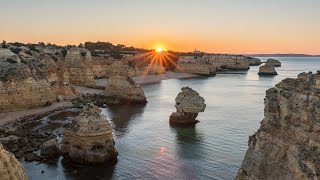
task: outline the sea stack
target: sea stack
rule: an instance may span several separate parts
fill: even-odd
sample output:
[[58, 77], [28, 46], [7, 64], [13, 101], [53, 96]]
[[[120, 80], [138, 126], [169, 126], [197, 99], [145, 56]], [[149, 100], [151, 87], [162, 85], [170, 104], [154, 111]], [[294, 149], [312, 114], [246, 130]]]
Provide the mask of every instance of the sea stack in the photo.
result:
[[278, 60], [273, 59], [269, 59], [266, 61], [266, 65], [270, 65], [276, 67], [281, 67], [281, 62]]
[[0, 144], [0, 179], [3, 180], [26, 180], [28, 179], [23, 167], [21, 163], [17, 160], [13, 154], [9, 152], [4, 149], [1, 143]]
[[108, 74], [108, 78], [107, 83], [105, 89], [105, 93], [106, 97], [114, 98], [115, 99], [120, 101], [124, 104], [131, 104], [138, 103], [145, 104], [147, 103], [145, 95], [142, 86], [138, 84], [128, 75], [128, 71], [124, 64], [119, 61], [115, 61], [112, 65]]
[[96, 106], [92, 104], [89, 104], [84, 107], [79, 115], [75, 119], [72, 123], [63, 128], [62, 133], [62, 138], [61, 153], [64, 157], [69, 158], [73, 161], [77, 163], [84, 164], [95, 164], [115, 160], [118, 154], [114, 146], [115, 144], [113, 137], [111, 128], [109, 122], [105, 116], [101, 114], [101, 110]]
[[275, 69], [274, 66], [270, 65], [263, 65], [259, 67], [259, 73], [257, 73], [261, 76], [266, 75], [278, 75], [278, 74]]
[[295, 79], [286, 79], [267, 91], [265, 101], [265, 116], [257, 133], [249, 138], [249, 148], [242, 163], [241, 169], [239, 171], [236, 179], [240, 180], [259, 179], [320, 179], [320, 94], [320, 74], [302, 73]]
[[180, 126], [192, 126], [199, 122], [196, 118], [197, 117], [199, 112], [204, 112], [206, 106], [204, 98], [200, 96], [198, 92], [195, 91], [188, 87], [184, 87], [180, 90], [183, 90], [178, 95], [175, 100], [176, 101], [176, 105], [175, 106], [177, 110], [178, 111], [171, 114], [170, 119], [170, 123], [171, 125]]

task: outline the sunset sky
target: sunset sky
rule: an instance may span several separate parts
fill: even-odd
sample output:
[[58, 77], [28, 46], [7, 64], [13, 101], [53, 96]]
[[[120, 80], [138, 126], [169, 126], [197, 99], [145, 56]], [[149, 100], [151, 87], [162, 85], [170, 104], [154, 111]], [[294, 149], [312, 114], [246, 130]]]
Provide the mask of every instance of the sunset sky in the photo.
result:
[[196, 48], [206, 52], [229, 53], [297, 53], [320, 54], [320, 0], [24, 0], [0, 0], [0, 39], [9, 42], [17, 41], [22, 42], [49, 42], [59, 44], [77, 44], [87, 41], [109, 41], [115, 44], [123, 44], [143, 48], [156, 48], [161, 47], [166, 50], [192, 51]]

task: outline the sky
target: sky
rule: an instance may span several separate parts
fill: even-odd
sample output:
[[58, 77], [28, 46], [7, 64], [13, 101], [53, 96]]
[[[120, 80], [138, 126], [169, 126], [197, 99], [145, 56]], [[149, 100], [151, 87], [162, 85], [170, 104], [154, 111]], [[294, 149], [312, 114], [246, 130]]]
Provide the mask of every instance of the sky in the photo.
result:
[[196, 48], [201, 51], [219, 53], [235, 53], [239, 54], [262, 53], [293, 53], [320, 54], [320, 0], [0, 0], [0, 39], [9, 42], [23, 42], [28, 43], [49, 42], [61, 45], [82, 43], [88, 41], [105, 41], [148, 49], [161, 47], [166, 50], [187, 51], [192, 51]]

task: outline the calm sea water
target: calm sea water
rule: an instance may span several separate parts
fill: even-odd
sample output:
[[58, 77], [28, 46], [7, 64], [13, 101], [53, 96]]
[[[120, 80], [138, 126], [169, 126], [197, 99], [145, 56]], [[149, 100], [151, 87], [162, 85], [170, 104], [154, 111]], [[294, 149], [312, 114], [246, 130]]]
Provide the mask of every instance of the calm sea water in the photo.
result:
[[[320, 58], [279, 58], [282, 62], [282, 67], [277, 69], [279, 75], [272, 77], [258, 77], [258, 67], [253, 67], [247, 72], [231, 72], [224, 74], [219, 74], [215, 77], [177, 80], [177, 79], [163, 81], [159, 83], [143, 86], [149, 103], [145, 106], [122, 106], [103, 109], [103, 113], [107, 116], [113, 126], [116, 148], [119, 152], [118, 161], [115, 165], [108, 165], [95, 167], [77, 166], [70, 167], [61, 163], [61, 159], [55, 164], [50, 165], [46, 164], [30, 163], [23, 162], [25, 168], [30, 179], [40, 180], [45, 179], [157, 179], [234, 179], [247, 149], [248, 136], [256, 132], [260, 125], [263, 115], [265, 91], [283, 79], [289, 77], [293, 78], [303, 71], [315, 71], [320, 69]], [[196, 90], [205, 98], [207, 106], [206, 110], [198, 116], [199, 123], [193, 128], [182, 129], [169, 127], [169, 117], [175, 109], [174, 105], [176, 96], [184, 86], [188, 86]]]

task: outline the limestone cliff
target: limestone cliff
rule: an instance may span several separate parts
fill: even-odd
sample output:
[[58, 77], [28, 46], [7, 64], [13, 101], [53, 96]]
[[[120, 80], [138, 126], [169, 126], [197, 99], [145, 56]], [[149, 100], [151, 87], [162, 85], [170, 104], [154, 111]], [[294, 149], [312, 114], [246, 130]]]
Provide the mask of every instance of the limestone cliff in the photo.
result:
[[208, 64], [213, 66], [217, 68], [233, 70], [249, 70], [250, 68], [250, 64], [252, 65], [256, 65], [260, 64], [260, 60], [255, 58], [248, 57], [239, 55], [235, 55], [215, 54], [204, 54], [206, 55], [196, 56], [181, 56], [179, 59], [178, 64], [183, 64], [194, 63], [195, 61], [202, 64]]
[[188, 125], [193, 125], [200, 122], [196, 120], [196, 116], [197, 117], [199, 112], [204, 112], [206, 106], [204, 98], [199, 95], [199, 93], [188, 87], [184, 87], [180, 90], [183, 90], [178, 95], [175, 100], [176, 101], [176, 105], [175, 106], [177, 110], [178, 111], [171, 114], [170, 119], [170, 124], [175, 125], [183, 125], [181, 126]]
[[71, 84], [87, 86], [95, 85], [92, 57], [90, 51], [86, 49], [80, 48], [70, 48], [72, 49], [68, 49], [68, 53], [66, 54], [65, 61], [66, 66], [69, 70], [70, 76], [70, 80]]
[[265, 116], [257, 133], [250, 138], [249, 143], [249, 147], [237, 176], [236, 179], [254, 179], [252, 180], [275, 179], [305, 179], [312, 180], [320, 178], [320, 86], [320, 74], [302, 73], [295, 79], [285, 79], [275, 87], [268, 90], [265, 99]]
[[107, 97], [111, 97], [119, 99], [124, 102], [127, 102], [128, 104], [135, 103], [146, 103], [146, 98], [143, 90], [141, 86], [135, 82], [132, 78], [129, 77], [127, 68], [126, 68], [122, 62], [118, 61], [112, 64], [106, 86], [105, 91], [106, 98]]
[[26, 180], [28, 179], [23, 167], [21, 163], [17, 160], [13, 154], [9, 152], [4, 149], [1, 143], [0, 144], [0, 179], [3, 180]]
[[281, 62], [279, 60], [273, 59], [269, 59], [266, 61], [266, 65], [268, 65], [276, 67], [281, 67]]
[[112, 133], [112, 130], [106, 117], [101, 114], [101, 110], [97, 107], [92, 104], [88, 104], [88, 105], [84, 107], [79, 115], [75, 119], [73, 123], [63, 128], [62, 133], [62, 139], [61, 152], [64, 157], [69, 158], [73, 161], [78, 163], [85, 164], [90, 164], [101, 163], [112, 160], [116, 158], [118, 154], [114, 146], [115, 144]]

